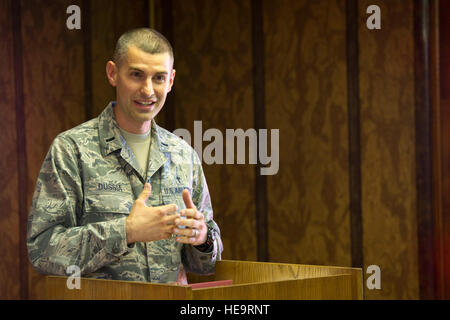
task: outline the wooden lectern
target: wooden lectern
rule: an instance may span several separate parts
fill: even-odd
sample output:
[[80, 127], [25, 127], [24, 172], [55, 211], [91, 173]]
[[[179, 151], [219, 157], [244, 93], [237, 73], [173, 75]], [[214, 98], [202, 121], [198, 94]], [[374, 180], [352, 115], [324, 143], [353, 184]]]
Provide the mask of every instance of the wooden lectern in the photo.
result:
[[144, 299], [209, 300], [252, 300], [333, 299], [363, 299], [362, 270], [357, 268], [352, 268], [291, 264], [223, 260], [217, 262], [214, 276], [201, 276], [188, 274], [188, 283], [194, 283], [224, 280], [233, 280], [233, 285], [204, 288], [193, 288], [188, 285], [175, 285], [122, 281], [81, 278], [81, 284], [80, 289], [67, 289], [67, 277], [51, 276], [46, 276], [46, 299], [125, 299], [140, 300]]

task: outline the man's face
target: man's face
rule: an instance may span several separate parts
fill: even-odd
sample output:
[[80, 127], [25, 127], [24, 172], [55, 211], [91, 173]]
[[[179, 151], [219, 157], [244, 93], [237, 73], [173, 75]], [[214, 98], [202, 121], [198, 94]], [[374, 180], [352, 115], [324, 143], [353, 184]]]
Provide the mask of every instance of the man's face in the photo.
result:
[[120, 127], [130, 132], [139, 133], [145, 132], [149, 129], [151, 120], [157, 115], [162, 108], [166, 99], [167, 94], [171, 90], [176, 72], [172, 68], [173, 63], [169, 53], [155, 54], [149, 54], [133, 46], [128, 48], [127, 54], [118, 65], [111, 61], [108, 62], [106, 68], [108, 79], [112, 86], [116, 87], [117, 103], [115, 110], [118, 123]]

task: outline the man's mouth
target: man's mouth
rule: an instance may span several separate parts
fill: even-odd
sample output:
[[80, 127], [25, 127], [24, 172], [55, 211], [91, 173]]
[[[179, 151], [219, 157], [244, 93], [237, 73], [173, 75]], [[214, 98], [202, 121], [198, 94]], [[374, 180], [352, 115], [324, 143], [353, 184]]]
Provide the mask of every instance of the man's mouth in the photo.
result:
[[134, 100], [134, 101], [137, 105], [142, 107], [147, 108], [153, 107], [156, 103], [156, 101], [144, 101]]

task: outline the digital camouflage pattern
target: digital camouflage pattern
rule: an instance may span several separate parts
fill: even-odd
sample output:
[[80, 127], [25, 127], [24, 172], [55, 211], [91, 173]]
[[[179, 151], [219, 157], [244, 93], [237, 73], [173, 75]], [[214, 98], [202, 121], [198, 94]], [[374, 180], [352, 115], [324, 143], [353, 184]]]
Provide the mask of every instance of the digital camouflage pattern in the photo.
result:
[[[159, 126], [152, 119], [149, 165], [146, 173], [142, 171], [129, 146], [121, 135], [113, 111], [115, 103], [111, 102], [100, 116], [58, 135], [53, 142], [41, 168], [38, 178], [28, 220], [27, 244], [30, 260], [36, 271], [47, 274], [66, 275], [67, 266], [75, 265], [80, 268], [82, 277], [88, 277], [135, 281], [146, 281], [163, 283], [176, 281], [182, 265], [185, 271], [203, 274], [213, 273], [216, 260], [220, 260], [223, 248], [218, 227], [214, 220], [209, 192], [198, 155], [185, 141]], [[135, 200], [141, 192], [146, 181], [151, 183], [152, 191], [146, 205], [155, 206], [175, 203], [181, 211], [185, 207], [181, 193], [183, 189], [188, 188], [197, 209], [205, 215], [205, 222], [214, 229], [216, 238], [212, 251], [203, 253], [192, 246], [175, 242], [175, 235], [170, 239], [145, 243], [139, 242], [127, 246], [125, 220]]]

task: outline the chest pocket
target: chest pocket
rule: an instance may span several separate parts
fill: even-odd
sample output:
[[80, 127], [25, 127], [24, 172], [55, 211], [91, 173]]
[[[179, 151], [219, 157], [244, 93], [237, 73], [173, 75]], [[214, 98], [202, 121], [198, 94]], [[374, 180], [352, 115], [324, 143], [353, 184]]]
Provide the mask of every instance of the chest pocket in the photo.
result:
[[128, 215], [133, 205], [133, 197], [131, 191], [122, 183], [113, 184], [97, 183], [92, 183], [85, 185], [84, 198], [84, 209], [81, 223], [83, 224], [114, 219], [116, 219], [118, 214], [124, 215]]

